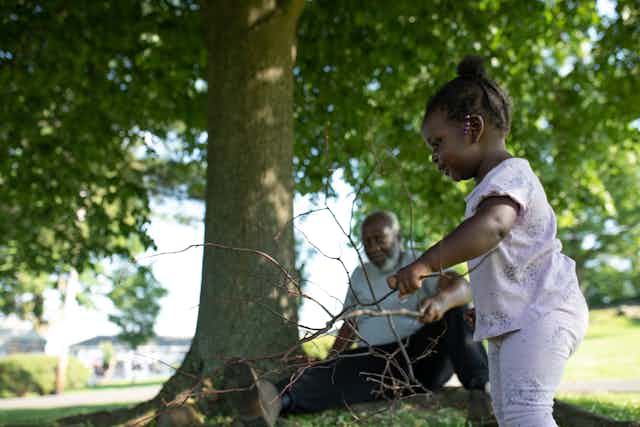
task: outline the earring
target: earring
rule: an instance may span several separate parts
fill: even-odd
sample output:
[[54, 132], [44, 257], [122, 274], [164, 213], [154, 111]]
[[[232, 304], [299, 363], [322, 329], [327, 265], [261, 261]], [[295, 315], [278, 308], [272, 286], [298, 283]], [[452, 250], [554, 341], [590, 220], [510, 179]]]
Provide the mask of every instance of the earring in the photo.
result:
[[466, 135], [469, 134], [470, 128], [470, 115], [468, 114], [464, 116], [465, 121], [463, 131], [465, 136]]

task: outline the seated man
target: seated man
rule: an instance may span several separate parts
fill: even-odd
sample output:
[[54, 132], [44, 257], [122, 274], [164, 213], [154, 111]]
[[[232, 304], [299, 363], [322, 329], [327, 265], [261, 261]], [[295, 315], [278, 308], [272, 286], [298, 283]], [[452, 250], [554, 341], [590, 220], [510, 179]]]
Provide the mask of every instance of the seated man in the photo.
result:
[[[465, 388], [486, 390], [488, 386], [488, 365], [486, 352], [480, 343], [473, 342], [471, 329], [464, 319], [464, 307], [471, 299], [469, 284], [462, 278], [452, 273], [424, 280], [422, 296], [419, 291], [401, 300], [396, 292], [384, 298], [390, 291], [386, 282], [386, 276], [412, 261], [412, 257], [402, 250], [399, 222], [394, 214], [387, 212], [377, 212], [368, 216], [362, 224], [361, 235], [366, 255], [370, 262], [356, 268], [351, 277], [350, 284], [344, 303], [346, 313], [360, 309], [392, 311], [402, 309], [422, 312], [422, 318], [403, 316], [363, 316], [348, 318], [341, 327], [328, 360], [305, 370], [295, 381], [284, 380], [275, 387], [261, 380], [243, 399], [247, 403], [253, 398], [261, 401], [259, 405], [248, 405], [253, 408], [262, 408], [262, 414], [252, 414], [266, 420], [262, 425], [272, 425], [279, 413], [299, 413], [314, 412], [419, 391], [436, 390], [444, 385], [455, 372]], [[407, 355], [417, 384], [410, 379]], [[247, 366], [244, 377], [256, 379]], [[399, 351], [400, 340], [406, 351]], [[355, 341], [357, 348], [347, 349]], [[279, 393], [280, 399], [274, 398]]]

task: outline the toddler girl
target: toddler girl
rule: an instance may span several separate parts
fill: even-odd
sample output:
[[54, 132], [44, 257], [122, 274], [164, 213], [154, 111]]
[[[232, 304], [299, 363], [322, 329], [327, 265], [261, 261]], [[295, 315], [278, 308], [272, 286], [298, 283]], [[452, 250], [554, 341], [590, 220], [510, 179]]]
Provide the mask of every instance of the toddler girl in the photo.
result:
[[476, 311], [475, 340], [488, 339], [491, 395], [494, 412], [500, 426], [556, 426], [552, 413], [554, 392], [559, 385], [566, 361], [584, 337], [588, 320], [588, 308], [579, 288], [573, 260], [561, 253], [561, 244], [556, 235], [556, 219], [540, 182], [525, 159], [513, 157], [504, 146], [511, 120], [511, 105], [508, 95], [484, 72], [482, 58], [469, 55], [458, 65], [458, 76], [447, 83], [429, 100], [423, 120], [422, 135], [433, 152], [432, 160], [442, 172], [455, 181], [474, 179], [476, 186], [466, 198], [465, 221], [414, 261], [387, 279], [389, 285], [403, 296], [418, 289], [424, 277], [456, 264], [468, 261]]

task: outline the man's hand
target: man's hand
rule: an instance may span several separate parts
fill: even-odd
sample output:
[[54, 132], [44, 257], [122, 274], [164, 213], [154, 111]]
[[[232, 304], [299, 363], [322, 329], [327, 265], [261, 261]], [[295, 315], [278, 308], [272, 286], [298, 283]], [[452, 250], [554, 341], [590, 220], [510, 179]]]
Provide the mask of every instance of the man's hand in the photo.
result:
[[402, 298], [407, 295], [412, 293], [421, 288], [423, 279], [424, 279], [432, 273], [431, 269], [425, 264], [418, 260], [400, 269], [394, 275], [387, 277], [387, 284], [392, 289], [397, 289], [399, 292], [399, 297]]
[[463, 316], [466, 323], [472, 328], [470, 329], [475, 329], [475, 323], [476, 317], [475, 308], [465, 309]]
[[419, 320], [423, 323], [429, 323], [439, 321], [443, 317], [447, 310], [447, 308], [441, 298], [435, 297], [430, 297], [422, 300], [420, 304], [420, 309], [422, 316]]
[[357, 328], [357, 324], [352, 320], [345, 320], [340, 329], [333, 344], [328, 353], [327, 359], [332, 359], [338, 356], [341, 352], [350, 347], [356, 334], [355, 331]]

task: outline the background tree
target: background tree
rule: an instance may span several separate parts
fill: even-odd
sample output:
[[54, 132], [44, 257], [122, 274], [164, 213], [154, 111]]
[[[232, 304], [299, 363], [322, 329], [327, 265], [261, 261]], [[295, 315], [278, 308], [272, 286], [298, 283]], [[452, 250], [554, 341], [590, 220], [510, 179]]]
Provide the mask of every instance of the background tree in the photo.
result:
[[150, 269], [146, 267], [121, 267], [112, 274], [113, 280], [113, 287], [108, 296], [114, 304], [117, 312], [108, 316], [109, 320], [121, 328], [118, 336], [119, 340], [125, 343], [134, 350], [154, 336], [154, 325], [160, 310], [159, 300], [165, 296], [167, 292], [154, 277]]
[[115, 361], [116, 353], [115, 355], [115, 350], [111, 341], [102, 341], [99, 345], [100, 350], [102, 354], [102, 367], [103, 373], [109, 372], [113, 365]]
[[[100, 273], [100, 264], [106, 257], [119, 256], [131, 259], [136, 252], [153, 245], [146, 232], [149, 219], [149, 189], [153, 187], [146, 164], [153, 164], [159, 155], [151, 144], [155, 134], [170, 142], [169, 129], [180, 128], [183, 144], [196, 143], [190, 113], [204, 109], [204, 96], [193, 87], [202, 57], [175, 54], [182, 50], [180, 44], [189, 40], [189, 31], [175, 29], [175, 13], [195, 14], [190, 3], [173, 6], [160, 1], [155, 10], [151, 4], [126, 2], [98, 2], [86, 7], [72, 7], [66, 2], [19, 1], [3, 3], [0, 7], [2, 38], [0, 49], [0, 84], [4, 101], [0, 107], [0, 183], [3, 189], [0, 195], [0, 284], [3, 313], [21, 311], [25, 314], [41, 300], [43, 290], [57, 287], [58, 277], [71, 271]], [[191, 114], [193, 120], [202, 119], [197, 129], [204, 129], [204, 114]], [[136, 21], [135, 29], [126, 29], [128, 22]], [[111, 33], [112, 29], [122, 25], [125, 29]], [[184, 90], [178, 91], [175, 87], [185, 84]]]

